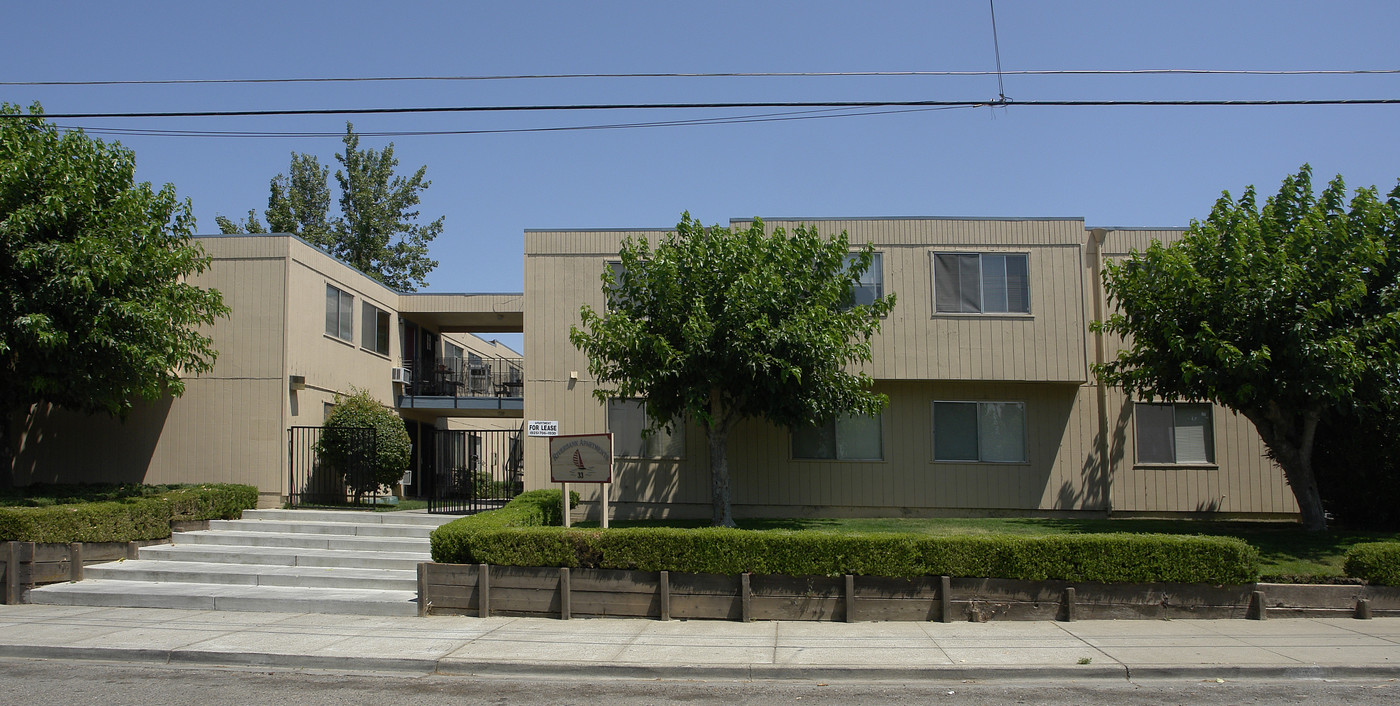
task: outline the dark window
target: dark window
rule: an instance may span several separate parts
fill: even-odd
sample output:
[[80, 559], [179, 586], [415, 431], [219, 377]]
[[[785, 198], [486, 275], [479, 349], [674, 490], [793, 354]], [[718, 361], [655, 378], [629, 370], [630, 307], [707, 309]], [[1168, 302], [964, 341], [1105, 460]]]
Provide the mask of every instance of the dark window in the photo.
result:
[[[852, 291], [849, 305], [870, 305], [883, 296], [883, 286], [882, 253], [874, 253], [870, 267], [865, 271]], [[848, 267], [853, 264], [857, 256], [853, 254], [846, 257], [846, 263]]]
[[1028, 254], [981, 254], [933, 253], [934, 273], [935, 311], [942, 313], [1029, 313], [1028, 272]]
[[1210, 404], [1188, 403], [1163, 404], [1135, 403], [1137, 461], [1142, 463], [1193, 464], [1214, 464], [1211, 408]]
[[353, 342], [353, 296], [332, 285], [326, 284], [326, 325], [325, 334]]
[[879, 416], [850, 415], [841, 417], [822, 425], [798, 428], [792, 431], [792, 455], [794, 459], [839, 460], [883, 460], [881, 421]]
[[388, 312], [381, 310], [367, 302], [362, 302], [362, 337], [361, 346], [366, 349], [387, 356], [389, 352], [390, 332], [389, 334], [390, 318]]
[[684, 423], [680, 420], [673, 420], [669, 429], [663, 428], [655, 430], [650, 434], [645, 434], [648, 423], [644, 401], [636, 399], [613, 399], [608, 402], [608, 429], [613, 435], [614, 454], [618, 457], [665, 458], [683, 458], [685, 445]]
[[1019, 402], [954, 402], [934, 401], [933, 408], [934, 461], [949, 461], [1018, 463], [1027, 461], [1025, 435], [1025, 405]]

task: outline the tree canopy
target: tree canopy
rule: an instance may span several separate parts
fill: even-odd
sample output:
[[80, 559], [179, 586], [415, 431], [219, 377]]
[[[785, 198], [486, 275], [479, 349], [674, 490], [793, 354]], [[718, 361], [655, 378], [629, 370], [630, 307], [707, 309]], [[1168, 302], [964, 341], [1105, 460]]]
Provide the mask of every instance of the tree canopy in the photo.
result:
[[135, 155], [118, 143], [107, 144], [76, 129], [62, 132], [44, 119], [37, 103], [26, 116], [16, 105], [0, 104], [0, 113], [11, 116], [0, 120], [0, 413], [7, 432], [12, 414], [41, 401], [84, 412], [125, 416], [135, 398], [155, 399], [165, 394], [182, 394], [181, 375], [211, 371], [217, 352], [202, 328], [228, 312], [219, 293], [189, 284], [188, 277], [205, 271], [211, 261], [190, 239], [196, 226], [189, 202], [178, 198], [172, 184], [156, 190], [147, 182], [134, 182]]
[[1102, 380], [1143, 398], [1212, 401], [1242, 414], [1252, 422], [1293, 489], [1306, 527], [1324, 530], [1326, 523], [1312, 461], [1319, 422], [1336, 411], [1395, 404], [1400, 350], [1400, 185], [1383, 200], [1374, 187], [1357, 189], [1349, 201], [1342, 177], [1335, 178], [1319, 195], [1313, 192], [1310, 168], [1306, 165], [1260, 207], [1251, 185], [1237, 202], [1225, 192], [1204, 221], [1193, 221], [1182, 239], [1169, 247], [1157, 243], [1119, 263], [1105, 265], [1104, 288], [1117, 311], [1095, 327], [1128, 339], [1117, 358], [1096, 369]]
[[601, 273], [609, 307], [603, 313], [583, 305], [581, 326], [571, 327], [570, 341], [590, 357], [590, 373], [600, 382], [594, 397], [603, 402], [613, 398], [644, 398], [650, 428], [657, 429], [687, 416], [698, 421], [707, 434], [715, 525], [733, 526], [725, 442], [735, 421], [755, 417], [780, 426], [797, 427], [830, 421], [843, 414], [877, 414], [888, 400], [872, 391], [869, 376], [846, 369], [871, 358], [871, 339], [896, 301], [893, 294], [856, 304], [852, 294], [875, 258], [870, 246], [851, 254], [846, 233], [827, 239], [808, 226], [768, 231], [757, 218], [746, 228], [705, 227], [685, 213], [679, 225], [653, 248], [646, 239], [628, 239], [620, 247], [621, 278], [608, 267]]
[[424, 165], [407, 177], [395, 174], [398, 164], [392, 142], [381, 151], [359, 147], [359, 137], [348, 122], [342, 151], [334, 156], [341, 166], [334, 174], [340, 192], [338, 216], [330, 217], [329, 168], [322, 165], [314, 154], [293, 153], [287, 174], [279, 174], [270, 181], [268, 207], [264, 212], [266, 228], [251, 209], [246, 219], [234, 220], [221, 215], [216, 219], [223, 233], [254, 233], [271, 232], [295, 234], [324, 249], [389, 286], [406, 291], [416, 290], [438, 263], [428, 257], [428, 244], [443, 231], [444, 217], [425, 224], [418, 223], [421, 193], [431, 185]]

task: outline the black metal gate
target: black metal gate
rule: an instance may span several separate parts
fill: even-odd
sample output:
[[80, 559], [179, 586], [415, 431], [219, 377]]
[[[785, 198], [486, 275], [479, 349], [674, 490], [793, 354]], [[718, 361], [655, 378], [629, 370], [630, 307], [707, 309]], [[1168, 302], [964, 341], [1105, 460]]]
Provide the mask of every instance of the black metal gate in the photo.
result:
[[[376, 451], [376, 432], [374, 428], [333, 428], [300, 426], [289, 428], [289, 506], [345, 506], [378, 504], [390, 497], [389, 488], [380, 486], [374, 480], [373, 463]], [[328, 463], [322, 456], [323, 439], [346, 450], [344, 461], [339, 464]]]
[[523, 484], [523, 448], [520, 429], [500, 430], [424, 430], [433, 436], [431, 444], [424, 442], [424, 448], [431, 448], [433, 452], [423, 456], [423, 494], [428, 498], [428, 512], [462, 514], [500, 508], [521, 491]]

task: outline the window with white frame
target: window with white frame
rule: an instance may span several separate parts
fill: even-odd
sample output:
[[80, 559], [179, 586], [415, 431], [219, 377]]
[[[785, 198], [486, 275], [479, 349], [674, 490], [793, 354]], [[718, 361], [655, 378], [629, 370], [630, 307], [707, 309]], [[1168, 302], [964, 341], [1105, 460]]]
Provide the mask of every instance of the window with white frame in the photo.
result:
[[390, 318], [389, 313], [367, 302], [362, 302], [362, 309], [361, 344], [362, 348], [387, 356], [389, 352], [390, 332]]
[[608, 261], [606, 264], [612, 274], [614, 285], [608, 289], [605, 293], [608, 305], [611, 309], [622, 301], [616, 298], [626, 275], [626, 269], [621, 261]]
[[1027, 461], [1025, 404], [1021, 402], [986, 402], [934, 401], [933, 406], [933, 426], [934, 460], [997, 463], [1021, 463]]
[[[862, 275], [859, 281], [853, 288], [850, 299], [847, 303], [851, 306], [868, 305], [872, 304], [883, 295], [883, 278], [882, 253], [873, 253], [871, 265]], [[858, 255], [851, 254], [846, 256], [845, 261], [847, 268], [854, 264]]]
[[326, 335], [337, 337], [343, 340], [353, 342], [353, 295], [327, 283], [326, 288]]
[[608, 429], [613, 435], [614, 454], [618, 457], [649, 458], [683, 458], [685, 445], [684, 422], [679, 419], [672, 421], [669, 429], [659, 428], [648, 434], [644, 433], [648, 424], [645, 401], [636, 399], [613, 399], [608, 402]]
[[1028, 255], [1023, 253], [932, 253], [934, 275], [935, 311], [939, 313], [1029, 313]]
[[1211, 464], [1215, 463], [1211, 405], [1200, 403], [1149, 403], [1137, 402], [1134, 409], [1138, 463], [1186, 464]]
[[444, 340], [443, 351], [444, 364], [451, 370], [455, 372], [461, 371], [462, 367], [464, 352], [463, 348], [449, 341]]
[[880, 416], [846, 415], [821, 425], [792, 429], [792, 458], [797, 459], [828, 460], [883, 460], [881, 421]]

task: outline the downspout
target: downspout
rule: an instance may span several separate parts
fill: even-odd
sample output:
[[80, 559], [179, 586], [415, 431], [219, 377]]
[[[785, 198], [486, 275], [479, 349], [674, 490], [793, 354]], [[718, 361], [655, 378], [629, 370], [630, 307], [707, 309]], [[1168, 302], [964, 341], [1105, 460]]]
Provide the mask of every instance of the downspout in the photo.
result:
[[[1102, 510], [1106, 513], [1112, 513], [1112, 472], [1110, 456], [1110, 427], [1108, 417], [1108, 401], [1107, 388], [1098, 379], [1092, 379], [1096, 392], [1098, 432], [1097, 454], [1102, 488]], [[1102, 279], [1103, 267], [1103, 250], [1108, 230], [1104, 228], [1095, 228], [1090, 230], [1088, 245], [1091, 262], [1091, 286], [1094, 321], [1103, 321], [1107, 309]], [[1105, 364], [1107, 355], [1104, 335], [1101, 331], [1092, 333], [1094, 340], [1094, 364], [1099, 365]]]
[[[282, 401], [279, 419], [279, 437], [282, 441], [280, 448], [286, 451], [282, 459], [287, 463], [281, 470], [279, 484], [282, 488], [278, 498], [285, 506], [290, 507], [291, 491], [295, 488], [291, 476], [292, 471], [291, 448], [292, 441], [290, 429], [292, 396], [297, 393], [289, 389], [291, 366], [288, 349], [289, 345], [291, 304], [291, 270], [293, 238], [284, 235], [277, 247], [281, 256], [282, 280], [282, 310], [279, 353], [281, 360], [281, 380], [280, 385]], [[300, 399], [297, 399], [298, 413], [300, 415]]]

